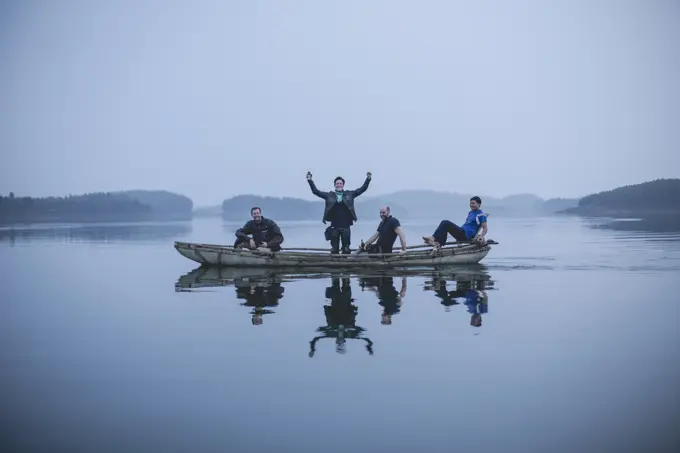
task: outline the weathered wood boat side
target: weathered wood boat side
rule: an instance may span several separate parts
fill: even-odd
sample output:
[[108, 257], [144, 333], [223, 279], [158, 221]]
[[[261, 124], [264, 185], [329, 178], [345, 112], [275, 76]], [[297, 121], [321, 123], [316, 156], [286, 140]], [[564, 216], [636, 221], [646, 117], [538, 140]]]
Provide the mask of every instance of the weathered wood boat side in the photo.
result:
[[332, 255], [327, 251], [295, 251], [295, 249], [283, 250], [279, 252], [239, 249], [230, 246], [184, 242], [175, 242], [174, 247], [183, 256], [200, 264], [209, 266], [268, 267], [312, 267], [316, 266], [333, 267], [392, 267], [415, 266], [434, 266], [468, 264], [476, 264], [486, 257], [495, 241], [489, 241], [484, 245], [472, 244], [452, 245], [443, 247], [436, 251], [426, 246], [416, 246], [420, 250], [410, 250], [405, 254], [394, 253], [385, 254], [354, 253], [347, 255]]

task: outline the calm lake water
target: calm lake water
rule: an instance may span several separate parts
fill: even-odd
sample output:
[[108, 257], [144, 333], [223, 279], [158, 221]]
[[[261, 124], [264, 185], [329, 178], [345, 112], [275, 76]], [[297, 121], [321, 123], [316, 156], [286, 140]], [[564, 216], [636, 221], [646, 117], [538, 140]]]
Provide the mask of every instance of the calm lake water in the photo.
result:
[[[232, 244], [237, 225], [210, 218], [178, 223], [73, 226], [52, 225], [23, 229], [0, 229], [0, 287], [0, 451], [14, 452], [378, 452], [653, 452], [678, 451], [680, 418], [680, 297], [680, 229], [630, 222], [608, 225], [603, 221], [558, 217], [537, 219], [490, 219], [489, 237], [499, 242], [480, 266], [439, 270], [409, 275], [285, 275], [234, 270], [202, 272], [172, 248], [173, 240]], [[287, 246], [325, 247], [321, 222], [282, 223]], [[353, 229], [353, 245], [369, 236], [379, 221], [365, 219]], [[403, 223], [411, 245], [436, 226]]]

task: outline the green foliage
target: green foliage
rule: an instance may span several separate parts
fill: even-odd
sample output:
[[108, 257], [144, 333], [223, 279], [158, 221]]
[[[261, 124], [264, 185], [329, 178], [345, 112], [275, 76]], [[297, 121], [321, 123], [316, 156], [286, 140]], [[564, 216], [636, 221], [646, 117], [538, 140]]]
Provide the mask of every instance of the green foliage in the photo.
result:
[[92, 220], [103, 221], [109, 221], [114, 219], [133, 220], [146, 217], [151, 214], [151, 208], [127, 196], [108, 193], [89, 193], [77, 196], [36, 198], [30, 197], [17, 197], [12, 194], [8, 197], [0, 196], [0, 223], [29, 222], [82, 221]]
[[605, 208], [632, 211], [676, 210], [680, 209], [680, 179], [660, 179], [652, 181], [633, 185], [624, 186], [583, 197], [579, 202], [579, 207], [585, 209]]
[[[320, 199], [310, 201], [297, 198], [285, 197], [281, 198], [250, 195], [240, 195], [224, 200], [222, 206], [222, 215], [225, 220], [250, 220], [250, 209], [256, 206], [261, 208], [263, 215], [276, 221], [311, 220], [321, 221], [324, 208], [324, 201]], [[359, 221], [379, 221], [379, 208], [383, 205], [388, 204], [391, 208], [393, 215], [399, 218], [405, 217], [409, 214], [400, 205], [387, 203], [382, 199], [376, 198], [356, 198], [355, 207]]]
[[281, 198], [273, 197], [265, 197], [253, 195], [240, 195], [224, 200], [222, 206], [223, 218], [230, 220], [246, 220], [250, 219], [250, 212], [251, 208], [256, 206], [261, 208], [264, 216], [278, 221], [295, 220], [310, 220], [322, 218], [320, 212], [323, 212], [323, 201], [309, 201], [301, 199], [286, 197]]
[[152, 211], [157, 214], [164, 213], [191, 213], [193, 207], [193, 203], [191, 199], [185, 196], [166, 191], [128, 190], [120, 193], [151, 207]]
[[192, 214], [193, 202], [184, 196], [162, 191], [129, 191], [127, 192], [101, 192], [61, 197], [18, 197], [11, 193], [6, 197], [0, 195], [0, 224], [20, 223], [59, 222], [103, 222], [190, 219]]

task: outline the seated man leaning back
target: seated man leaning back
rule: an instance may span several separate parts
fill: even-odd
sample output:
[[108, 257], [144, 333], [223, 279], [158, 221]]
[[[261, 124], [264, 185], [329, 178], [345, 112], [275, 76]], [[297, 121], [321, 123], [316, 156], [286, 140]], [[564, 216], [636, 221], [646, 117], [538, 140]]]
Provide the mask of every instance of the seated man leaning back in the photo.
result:
[[279, 251], [284, 238], [279, 227], [275, 221], [262, 216], [261, 208], [257, 207], [252, 207], [251, 212], [252, 220], [247, 221], [243, 227], [238, 229], [235, 234], [237, 238], [234, 244], [235, 247], [254, 249], [259, 248], [267, 248], [273, 251]]
[[445, 245], [447, 241], [447, 235], [449, 234], [457, 241], [468, 241], [475, 240], [481, 243], [485, 242], [485, 236], [487, 232], [487, 214], [481, 210], [481, 199], [477, 195], [469, 199], [470, 210], [462, 227], [448, 220], [442, 220], [434, 232], [432, 236], [423, 236], [423, 239], [426, 243], [435, 247], [440, 247]]
[[[405, 235], [398, 219], [391, 215], [391, 211], [389, 206], [380, 207], [380, 215], [381, 221], [376, 231], [367, 241], [364, 245], [364, 249], [371, 253], [392, 253], [394, 244], [398, 235], [400, 239], [401, 247], [400, 253], [406, 252], [406, 240]], [[375, 244], [372, 243], [377, 240]]]

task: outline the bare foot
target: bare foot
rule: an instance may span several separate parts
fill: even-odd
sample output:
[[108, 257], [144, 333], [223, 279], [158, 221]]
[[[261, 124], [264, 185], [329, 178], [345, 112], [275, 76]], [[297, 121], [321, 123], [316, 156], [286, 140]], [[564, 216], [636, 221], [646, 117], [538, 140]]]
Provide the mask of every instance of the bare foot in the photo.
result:
[[433, 236], [423, 236], [422, 238], [426, 244], [428, 244], [432, 246], [434, 246], [436, 242]]

